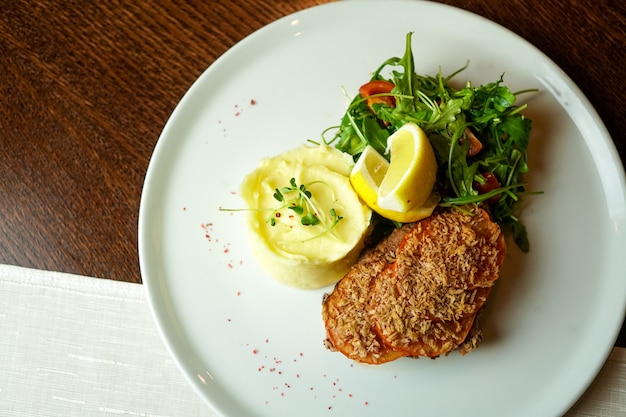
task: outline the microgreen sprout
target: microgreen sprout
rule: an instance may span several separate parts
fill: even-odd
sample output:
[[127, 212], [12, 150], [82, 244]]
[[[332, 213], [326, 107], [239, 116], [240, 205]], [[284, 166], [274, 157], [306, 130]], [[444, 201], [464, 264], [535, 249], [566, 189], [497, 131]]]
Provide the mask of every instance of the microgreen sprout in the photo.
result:
[[315, 184], [325, 184], [320, 181], [315, 181], [305, 184], [298, 185], [294, 177], [289, 180], [289, 186], [275, 189], [273, 196], [281, 205], [273, 209], [272, 213], [269, 220], [271, 226], [276, 226], [276, 219], [280, 217], [281, 210], [286, 209], [290, 210], [299, 215], [301, 224], [305, 226], [315, 226], [321, 224], [325, 225], [327, 231], [332, 230], [343, 217], [338, 215], [335, 209], [331, 208], [329, 212], [330, 219], [328, 219], [315, 202], [311, 192], [308, 188]]
[[[298, 242], [303, 243], [315, 239], [329, 232], [335, 236], [333, 230], [344, 217], [338, 214], [335, 208], [330, 208], [328, 214], [324, 213], [316, 202], [312, 193], [309, 188], [316, 184], [329, 186], [324, 181], [314, 181], [304, 184], [298, 185], [295, 178], [291, 178], [288, 185], [274, 190], [273, 197], [280, 205], [273, 207], [241, 209], [227, 208], [219, 208], [220, 211], [238, 212], [239, 211], [253, 211], [257, 212], [270, 211], [271, 213], [268, 219], [270, 226], [276, 226], [284, 210], [289, 210], [300, 217], [300, 223], [304, 226], [323, 226], [323, 230], [318, 234]], [[336, 200], [332, 195], [332, 201]], [[289, 243], [284, 241], [278, 243]]]

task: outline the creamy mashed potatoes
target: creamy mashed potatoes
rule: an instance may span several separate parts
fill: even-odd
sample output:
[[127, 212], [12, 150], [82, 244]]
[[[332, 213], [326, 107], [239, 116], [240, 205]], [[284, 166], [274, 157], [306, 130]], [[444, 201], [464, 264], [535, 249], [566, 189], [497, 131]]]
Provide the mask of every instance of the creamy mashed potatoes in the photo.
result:
[[[248, 219], [250, 228], [252, 245], [255, 255], [262, 266], [269, 274], [282, 283], [304, 289], [320, 288], [337, 282], [356, 261], [370, 228], [371, 210], [362, 203], [350, 184], [349, 176], [353, 161], [351, 156], [327, 145], [314, 146], [303, 146], [263, 160], [258, 167], [245, 178], [241, 188], [241, 194], [250, 210]], [[274, 212], [282, 204], [273, 197], [275, 190], [289, 187], [293, 177], [299, 187], [303, 183], [311, 193], [313, 202], [322, 215], [321, 224], [305, 226], [301, 224], [301, 216], [286, 207]], [[333, 226], [332, 208], [342, 219]], [[276, 220], [272, 227], [271, 218]]]

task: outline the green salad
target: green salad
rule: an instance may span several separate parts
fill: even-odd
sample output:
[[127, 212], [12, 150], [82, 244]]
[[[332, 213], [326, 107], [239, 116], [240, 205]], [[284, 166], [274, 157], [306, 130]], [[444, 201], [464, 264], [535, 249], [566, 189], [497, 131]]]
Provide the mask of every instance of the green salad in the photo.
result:
[[[421, 127], [427, 135], [436, 154], [438, 169], [435, 189], [441, 196], [439, 206], [462, 208], [474, 204], [488, 205], [493, 219], [505, 232], [509, 232], [520, 249], [526, 253], [529, 249], [529, 241], [525, 227], [518, 216], [522, 196], [529, 194], [522, 176], [528, 172], [527, 154], [532, 122], [521, 113], [527, 107], [514, 105], [518, 95], [534, 90], [512, 92], [503, 83], [503, 75], [496, 81], [477, 87], [468, 82], [463, 88], [452, 88], [450, 80], [464, 70], [468, 65], [445, 77], [439, 72], [436, 76], [420, 75], [415, 72], [411, 42], [412, 32], [406, 35], [405, 56], [389, 58], [375, 70], [370, 80], [361, 87], [349, 106], [339, 125], [331, 127], [323, 133], [324, 141], [353, 156], [356, 161], [367, 145], [371, 145], [381, 154], [386, 156], [387, 138], [405, 123], [412, 122]], [[329, 131], [337, 131], [329, 140]]]

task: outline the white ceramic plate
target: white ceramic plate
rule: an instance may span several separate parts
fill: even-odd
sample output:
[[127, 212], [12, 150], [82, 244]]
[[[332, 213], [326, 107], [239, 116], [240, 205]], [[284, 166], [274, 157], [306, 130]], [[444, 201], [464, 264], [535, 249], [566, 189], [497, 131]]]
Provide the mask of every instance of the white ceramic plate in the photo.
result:
[[[216, 61], [193, 85], [173, 113], [160, 138], [148, 170], [140, 209], [139, 244], [142, 276], [158, 328], [177, 363], [197, 392], [223, 416], [368, 416], [397, 415], [510, 417], [535, 415], [552, 416], [562, 415], [586, 389], [607, 357], [624, 317], [626, 286], [626, 201], [623, 169], [604, 126], [581, 92], [559, 68], [538, 50], [500, 26], [469, 13], [435, 3], [415, 2], [339, 2], [306, 10], [284, 18], [249, 36]], [[530, 157], [530, 188], [546, 193], [529, 199], [524, 214], [531, 241], [531, 252], [525, 256], [511, 247], [501, 279], [491, 297], [484, 321], [485, 338], [478, 350], [464, 357], [456, 354], [434, 360], [402, 360], [376, 367], [357, 365], [323, 347], [324, 330], [320, 315], [322, 291], [302, 291], [281, 286], [260, 270], [249, 249], [243, 215], [218, 211], [219, 207], [243, 207], [236, 193], [242, 179], [263, 158], [319, 138], [325, 128], [338, 123], [347, 103], [342, 86], [352, 95], [385, 58], [403, 54], [405, 34], [412, 30], [416, 69], [419, 73], [453, 72], [470, 60], [470, 67], [455, 79], [479, 84], [497, 80], [502, 73], [513, 91], [537, 87], [541, 93], [529, 95], [527, 116], [534, 121]]]

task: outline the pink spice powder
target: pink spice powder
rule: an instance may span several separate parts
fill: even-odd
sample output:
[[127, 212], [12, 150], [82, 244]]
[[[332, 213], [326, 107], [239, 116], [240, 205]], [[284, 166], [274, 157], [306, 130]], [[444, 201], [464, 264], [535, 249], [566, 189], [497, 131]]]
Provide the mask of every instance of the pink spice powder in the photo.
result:
[[[256, 370], [260, 373], [266, 372], [270, 375], [278, 376], [286, 378], [280, 384], [272, 386], [272, 391], [276, 392], [280, 399], [287, 397], [290, 390], [295, 389], [293, 383], [288, 379], [291, 374], [296, 380], [300, 380], [303, 376], [298, 372], [293, 374], [282, 367], [286, 362], [282, 358], [265, 355], [260, 355], [261, 351], [259, 348], [254, 348], [250, 351], [254, 355], [263, 359], [264, 363], [257, 366]], [[340, 379], [336, 378], [329, 381], [335, 393], [331, 395], [330, 400], [336, 400], [342, 398], [354, 399], [354, 394], [350, 392], [346, 393], [344, 389], [340, 384]], [[304, 352], [299, 352], [297, 356], [287, 363], [293, 363], [304, 357]], [[307, 390], [310, 392], [316, 392], [315, 386], [308, 386]], [[327, 410], [332, 410], [334, 405], [327, 405]], [[328, 374], [321, 374], [324, 379], [329, 378]], [[267, 398], [263, 403], [268, 404], [272, 402]], [[369, 406], [369, 401], [364, 401], [363, 406]], [[269, 339], [265, 339], [265, 344], [269, 344]], [[318, 395], [314, 395], [313, 399], [318, 399]]]
[[[234, 105], [235, 113], [234, 112], [235, 117], [239, 117], [244, 110], [244, 108], [243, 108], [237, 104]], [[257, 103], [258, 102], [254, 99], [250, 99], [249, 104], [249, 106], [255, 106]]]
[[[219, 238], [215, 237], [214, 232], [214, 222], [207, 222], [200, 225], [202, 231], [205, 239], [207, 243], [212, 244], [209, 246], [209, 250], [211, 253], [220, 242]], [[243, 259], [236, 260], [231, 258], [227, 260], [226, 266], [230, 269], [233, 269], [237, 266], [242, 266], [244, 263]], [[231, 244], [232, 243], [228, 242], [220, 245], [221, 251], [224, 255], [231, 255]]]

